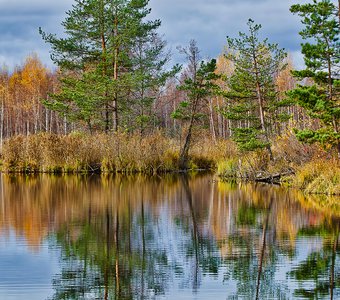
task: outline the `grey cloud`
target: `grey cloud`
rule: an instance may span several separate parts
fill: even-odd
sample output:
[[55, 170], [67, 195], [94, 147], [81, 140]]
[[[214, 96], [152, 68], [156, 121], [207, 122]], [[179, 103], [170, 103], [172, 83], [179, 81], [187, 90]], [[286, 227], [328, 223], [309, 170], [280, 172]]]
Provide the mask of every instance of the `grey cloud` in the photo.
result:
[[279, 43], [280, 47], [285, 48], [292, 53], [295, 59], [295, 54], [300, 48], [301, 39], [297, 33], [301, 27], [299, 18], [293, 15], [289, 11], [289, 7], [297, 1], [291, 0], [286, 1], [278, 0], [243, 0], [238, 1], [232, 0], [215, 0], [211, 1], [197, 0], [190, 0], [184, 1], [179, 0], [165, 1], [151, 0], [151, 6], [153, 6], [153, 16], [161, 18], [163, 22], [163, 26], [161, 30], [165, 33], [170, 45], [174, 46], [179, 44], [186, 45], [191, 37], [198, 41], [203, 53], [211, 57], [218, 55], [222, 50], [226, 42], [226, 35], [236, 37], [239, 31], [246, 32], [247, 28], [246, 23], [249, 18], [254, 19], [256, 23], [262, 24], [262, 37], [268, 37], [270, 42], [275, 43]]
[[25, 57], [32, 52], [36, 52], [44, 63], [51, 67], [52, 63], [49, 57], [49, 47], [42, 40], [38, 32], [40, 26], [48, 32], [62, 33], [62, 29], [60, 25], [65, 16], [65, 11], [71, 8], [73, 0], [60, 0], [56, 1], [50, 0], [0, 0], [0, 65], [5, 63], [12, 68], [16, 65], [21, 64]]
[[[276, 42], [293, 53], [294, 59], [300, 47], [300, 39], [298, 32], [301, 27], [299, 18], [289, 13], [289, 7], [297, 0], [174, 0], [150, 0], [152, 11], [150, 18], [158, 18], [162, 20], [162, 26], [159, 31], [164, 34], [169, 46], [173, 49], [174, 60], [178, 60], [179, 56], [174, 49], [178, 45], [185, 46], [191, 38], [197, 40], [204, 56], [214, 57], [221, 52], [226, 42], [226, 36], [236, 36], [239, 31], [247, 31], [246, 22], [250, 18], [263, 25], [262, 33], [264, 37], [268, 37], [271, 42]], [[65, 11], [71, 8], [74, 1], [70, 0], [30, 0], [0, 0], [0, 64], [5, 60], [11, 62], [16, 61], [20, 63], [23, 56], [33, 51], [37, 51], [45, 63], [51, 66], [51, 62], [48, 58], [48, 45], [44, 44], [38, 33], [38, 27], [41, 27], [48, 32], [62, 34], [63, 30], [60, 24], [65, 17]]]
[[20, 13], [27, 14], [27, 13], [43, 11], [48, 12], [52, 14], [57, 12], [63, 13], [65, 10], [65, 8], [70, 8], [73, 2], [72, 0], [59, 0], [55, 1], [53, 0], [29, 0], [31, 1], [23, 0], [0, 0], [1, 14], [12, 13]]

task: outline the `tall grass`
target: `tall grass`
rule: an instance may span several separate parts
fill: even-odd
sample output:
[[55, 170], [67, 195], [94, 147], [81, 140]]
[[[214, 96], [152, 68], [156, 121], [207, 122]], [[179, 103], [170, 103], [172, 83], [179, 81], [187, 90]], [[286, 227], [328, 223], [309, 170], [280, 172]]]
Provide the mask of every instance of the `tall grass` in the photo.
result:
[[[147, 173], [151, 174], [178, 170], [179, 146], [177, 141], [166, 137], [159, 132], [145, 137], [126, 133], [104, 134], [91, 135], [75, 132], [65, 136], [45, 133], [27, 136], [16, 136], [5, 141], [1, 152], [3, 161], [2, 170], [6, 172], [32, 173], [37, 172], [57, 173], [62, 172], [68, 173], [77, 172], [90, 172]], [[212, 147], [212, 141], [206, 141], [194, 144], [190, 153], [190, 169], [213, 169], [216, 165], [214, 158], [220, 151], [220, 157], [226, 149], [221, 142], [219, 148]]]
[[340, 195], [340, 165], [339, 160], [335, 159], [315, 159], [302, 166], [298, 168], [296, 174], [292, 180], [292, 185], [293, 185], [303, 190], [307, 193], [312, 194]]
[[260, 175], [268, 172], [269, 157], [268, 153], [264, 150], [258, 150], [258, 151], [247, 153], [243, 153], [237, 152], [235, 156], [232, 156], [225, 160], [218, 162], [217, 169], [218, 175], [224, 178], [234, 178], [232, 179], [239, 178], [250, 180], [253, 180]]
[[[164, 172], [178, 171], [180, 145], [180, 141], [165, 137], [160, 131], [144, 137], [135, 134], [122, 133], [89, 135], [83, 133], [75, 132], [66, 136], [44, 133], [36, 135], [24, 136], [19, 135], [6, 140], [2, 148], [2, 172], [35, 173], [39, 172], [58, 173], [100, 172], [105, 173], [139, 173], [154, 174]], [[316, 147], [301, 145], [292, 135], [286, 135], [273, 142], [274, 161], [270, 161], [268, 153], [264, 150], [248, 153], [240, 153], [232, 141], [224, 140], [213, 141], [203, 136], [194, 141], [191, 149], [189, 166], [191, 170], [204, 169], [214, 169], [222, 178], [240, 178], [252, 180], [270, 174], [295, 172], [295, 175], [286, 178], [288, 183], [309, 193], [332, 194], [340, 194], [340, 163], [336, 158], [331, 159]]]
[[239, 178], [251, 180], [268, 177], [279, 174], [291, 174], [296, 172], [301, 168], [314, 160], [315, 157], [323, 157], [327, 161], [325, 152], [316, 145], [304, 145], [299, 142], [294, 135], [290, 133], [286, 133], [272, 141], [272, 150], [274, 158], [275, 159], [271, 160], [266, 149], [249, 152], [240, 152], [234, 149], [231, 154], [223, 160], [217, 160], [217, 174], [223, 178]]

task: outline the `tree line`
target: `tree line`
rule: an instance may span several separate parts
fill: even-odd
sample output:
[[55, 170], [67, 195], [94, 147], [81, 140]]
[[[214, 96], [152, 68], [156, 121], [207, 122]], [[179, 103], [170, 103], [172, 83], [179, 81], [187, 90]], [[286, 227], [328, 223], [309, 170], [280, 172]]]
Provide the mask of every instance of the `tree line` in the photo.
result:
[[340, 25], [339, 5], [333, 0], [313, 0], [309, 3], [293, 5], [290, 10], [301, 18], [304, 28], [300, 33], [303, 40], [301, 51], [304, 57], [305, 70], [295, 71], [290, 57], [279, 45], [260, 38], [261, 25], [249, 19], [247, 33], [240, 32], [236, 37], [227, 37], [225, 49], [217, 59], [203, 60], [197, 43], [193, 39], [188, 46], [179, 48], [186, 61], [184, 65], [171, 66], [171, 56], [166, 47], [166, 41], [157, 33], [162, 21], [148, 18], [151, 11], [148, 0], [76, 0], [63, 23], [66, 36], [60, 37], [40, 30], [41, 37], [51, 46], [51, 58], [58, 68], [54, 71], [47, 70], [35, 55], [29, 56], [23, 65], [16, 68], [11, 74], [4, 66], [0, 70], [0, 92], [1, 110], [0, 127], [1, 139], [20, 134], [26, 135], [43, 131], [66, 134], [74, 130], [109, 133], [119, 131], [138, 132], [143, 136], [161, 129], [168, 135], [182, 138], [181, 165], [185, 166], [193, 136], [205, 131], [215, 140], [219, 138], [232, 138], [242, 152], [264, 148], [272, 159], [271, 145], [273, 138], [292, 130], [301, 141], [313, 143], [317, 142], [340, 153], [339, 121], [340, 117], [340, 45], [339, 41]]

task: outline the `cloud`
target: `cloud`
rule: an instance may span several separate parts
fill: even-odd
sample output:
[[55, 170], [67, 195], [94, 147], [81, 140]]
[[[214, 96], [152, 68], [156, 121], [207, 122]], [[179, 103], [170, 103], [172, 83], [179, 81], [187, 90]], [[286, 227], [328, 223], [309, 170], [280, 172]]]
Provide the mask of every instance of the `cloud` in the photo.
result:
[[60, 0], [56, 1], [52, 0], [32, 0], [28, 1], [24, 0], [0, 0], [1, 14], [5, 13], [24, 14], [29, 14], [33, 12], [48, 12], [49, 14], [60, 13], [64, 13], [66, 7], [71, 8], [71, 6], [74, 1], [70, 0]]
[[[280, 46], [285, 48], [294, 54], [300, 49], [300, 39], [298, 32], [301, 27], [299, 18], [289, 13], [289, 8], [296, 0], [205, 0], [150, 0], [152, 11], [150, 18], [155, 18], [163, 20], [160, 32], [164, 34], [168, 44], [173, 50], [175, 62], [180, 57], [175, 49], [178, 45], [186, 46], [190, 39], [196, 39], [204, 57], [214, 57], [221, 52], [226, 42], [226, 35], [235, 37], [239, 31], [247, 31], [246, 22], [250, 18], [263, 25], [262, 36], [268, 37], [270, 42], [277, 42]], [[0, 0], [0, 66], [4, 61], [12, 67], [14, 62], [20, 64], [24, 57], [33, 51], [37, 52], [46, 65], [53, 66], [49, 58], [49, 46], [44, 43], [38, 33], [38, 28], [42, 27], [45, 31], [62, 35], [63, 29], [60, 24], [66, 16], [65, 12], [71, 8], [74, 0]]]
[[73, 0], [57, 0], [59, 1], [33, 0], [29, 1], [23, 0], [0, 0], [0, 66], [4, 63], [12, 68], [16, 65], [21, 64], [25, 57], [32, 52], [36, 52], [45, 64], [51, 67], [52, 63], [49, 57], [49, 46], [44, 43], [38, 32], [39, 26], [50, 32], [54, 32], [61, 34], [63, 29], [60, 24], [65, 15], [65, 11], [70, 9], [72, 5]]
[[184, 1], [180, 0], [165, 1], [151, 0], [151, 6], [154, 6], [153, 12], [153, 16], [162, 19], [163, 27], [160, 29], [165, 33], [170, 45], [186, 45], [191, 38], [196, 39], [203, 51], [209, 57], [215, 56], [222, 51], [223, 47], [226, 43], [226, 35], [236, 37], [239, 31], [246, 32], [247, 28], [246, 23], [249, 18], [254, 19], [256, 23], [262, 24], [262, 37], [268, 37], [270, 42], [275, 43], [279, 43], [280, 47], [285, 48], [292, 52], [297, 51], [300, 46], [300, 39], [298, 32], [301, 27], [299, 19], [289, 12], [289, 7], [295, 2], [291, 0], [286, 1], [276, 0], [245, 0], [241, 1], [229, 0], [214, 0], [210, 1], [196, 0], [188, 0]]

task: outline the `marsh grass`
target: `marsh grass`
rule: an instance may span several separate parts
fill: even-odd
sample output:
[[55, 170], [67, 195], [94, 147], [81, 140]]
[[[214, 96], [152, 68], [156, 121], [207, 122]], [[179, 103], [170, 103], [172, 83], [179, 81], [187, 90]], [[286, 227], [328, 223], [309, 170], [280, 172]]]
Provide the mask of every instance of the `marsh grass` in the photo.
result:
[[312, 194], [340, 195], [340, 162], [336, 159], [315, 159], [304, 165], [298, 168], [295, 176], [292, 181], [292, 185], [297, 187], [303, 190], [307, 193]]
[[[74, 132], [68, 135], [59, 135], [43, 133], [35, 135], [25, 136], [20, 135], [6, 140], [2, 149], [2, 168], [3, 172], [34, 173], [42, 172], [51, 173], [87, 173], [92, 172], [115, 173], [142, 173], [153, 174], [178, 170], [179, 154], [178, 141], [165, 137], [160, 131], [146, 137], [125, 133], [103, 134], [90, 135], [78, 132]], [[216, 166], [215, 156], [222, 157], [229, 149], [219, 141], [218, 148], [213, 147], [211, 141], [205, 140], [194, 144], [190, 153], [190, 169], [210, 169]]]
[[[43, 133], [35, 135], [25, 136], [20, 135], [6, 140], [2, 148], [2, 171], [20, 173], [90, 173], [90, 172], [131, 174], [136, 173], [152, 174], [179, 171], [179, 159], [180, 145], [179, 141], [168, 137], [159, 132], [143, 137], [137, 134], [119, 133], [90, 135], [78, 132], [74, 132], [66, 136]], [[340, 168], [339, 161], [317, 147], [302, 145], [291, 135], [284, 135], [273, 142], [274, 161], [270, 160], [268, 154], [264, 149], [248, 153], [240, 153], [233, 142], [229, 140], [212, 140], [202, 136], [193, 143], [190, 153], [189, 170], [215, 169], [220, 177], [228, 180], [237, 178], [252, 180], [269, 174], [286, 173], [293, 171], [294, 175], [283, 177], [285, 184], [299, 188], [308, 193], [333, 195], [340, 194]]]
[[282, 174], [281, 179], [284, 184], [300, 188], [307, 193], [334, 194], [340, 194], [339, 178], [340, 176], [339, 161], [335, 158], [331, 159], [332, 155], [328, 152], [315, 145], [309, 145], [301, 144], [293, 134], [287, 133], [272, 141], [272, 149], [274, 156], [274, 160], [270, 160], [269, 156], [266, 150], [260, 150], [249, 152], [240, 152], [235, 149], [232, 153], [223, 160], [217, 160], [217, 172], [220, 177], [226, 180], [238, 178], [242, 179], [251, 180], [273, 176], [278, 174]]

